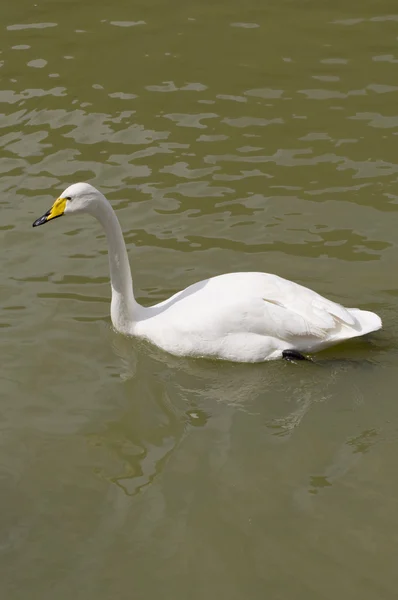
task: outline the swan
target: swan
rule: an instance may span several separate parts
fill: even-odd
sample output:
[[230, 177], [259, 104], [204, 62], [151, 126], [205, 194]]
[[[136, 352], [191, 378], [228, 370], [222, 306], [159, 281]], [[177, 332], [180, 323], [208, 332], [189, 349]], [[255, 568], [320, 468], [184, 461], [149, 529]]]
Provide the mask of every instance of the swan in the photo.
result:
[[219, 275], [193, 284], [164, 301], [153, 306], [144, 307], [135, 301], [129, 260], [120, 224], [111, 205], [102, 193], [88, 183], [75, 183], [67, 188], [44, 215], [34, 221], [33, 228], [59, 217], [86, 213], [96, 218], [104, 228], [108, 245], [111, 291], [111, 319], [114, 329], [122, 334], [145, 339], [167, 352], [179, 356], [206, 357], [238, 362], [260, 362], [282, 358], [290, 360], [307, 358], [301, 353], [312, 353], [346, 340], [378, 330], [382, 327], [382, 320], [375, 313], [355, 308], [346, 308], [323, 297], [314, 291], [273, 274], [257, 272], [238, 272]]

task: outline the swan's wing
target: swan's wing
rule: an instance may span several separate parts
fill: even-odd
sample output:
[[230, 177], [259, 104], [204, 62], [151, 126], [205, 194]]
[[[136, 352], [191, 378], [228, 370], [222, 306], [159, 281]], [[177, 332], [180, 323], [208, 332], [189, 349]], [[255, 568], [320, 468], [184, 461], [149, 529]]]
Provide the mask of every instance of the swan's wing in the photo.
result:
[[[317, 293], [296, 283], [271, 275], [265, 285], [263, 300], [286, 311], [283, 323], [289, 330], [289, 322], [293, 327], [296, 335], [299, 335], [300, 323], [302, 324], [302, 335], [310, 334], [321, 337], [344, 326], [354, 328], [358, 325], [356, 320], [346, 308], [321, 296]], [[293, 315], [299, 316], [302, 320], [293, 319]]]
[[217, 313], [217, 304], [220, 308], [219, 315], [226, 331], [245, 331], [274, 337], [278, 339], [294, 342], [304, 338], [322, 340], [338, 337], [351, 337], [353, 332], [361, 329], [360, 323], [346, 308], [321, 296], [312, 290], [273, 274], [257, 273], [236, 273], [209, 280], [208, 298], [213, 297], [213, 303], [204, 302], [213, 313]]
[[169, 324], [185, 335], [197, 335], [208, 340], [218, 340], [229, 335], [239, 333], [252, 333], [292, 342], [300, 340], [325, 340], [336, 336], [351, 337], [348, 332], [360, 328], [358, 321], [342, 306], [324, 298], [310, 289], [272, 274], [256, 273], [232, 273], [219, 276], [194, 284], [155, 308], [161, 312], [162, 322]]

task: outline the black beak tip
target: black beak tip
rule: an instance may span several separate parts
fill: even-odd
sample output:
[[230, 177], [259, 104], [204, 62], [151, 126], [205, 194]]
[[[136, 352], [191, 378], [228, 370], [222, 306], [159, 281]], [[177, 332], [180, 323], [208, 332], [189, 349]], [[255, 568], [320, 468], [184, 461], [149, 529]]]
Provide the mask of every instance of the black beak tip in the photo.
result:
[[45, 214], [34, 221], [32, 225], [34, 227], [36, 227], [46, 223], [48, 221], [47, 217], [50, 215], [51, 211], [51, 209], [49, 209]]
[[32, 226], [35, 227], [39, 226], [47, 222], [47, 217], [48, 216], [44, 215], [40, 217], [33, 222]]

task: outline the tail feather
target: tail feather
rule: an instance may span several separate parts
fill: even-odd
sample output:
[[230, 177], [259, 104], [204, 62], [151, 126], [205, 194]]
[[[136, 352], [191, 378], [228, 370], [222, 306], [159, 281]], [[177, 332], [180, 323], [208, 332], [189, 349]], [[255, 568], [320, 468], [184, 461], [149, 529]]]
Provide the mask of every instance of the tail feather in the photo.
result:
[[372, 312], [358, 309], [356, 308], [351, 308], [347, 310], [354, 317], [360, 328], [358, 335], [363, 335], [381, 329], [382, 325], [382, 321], [380, 317], [376, 314]]

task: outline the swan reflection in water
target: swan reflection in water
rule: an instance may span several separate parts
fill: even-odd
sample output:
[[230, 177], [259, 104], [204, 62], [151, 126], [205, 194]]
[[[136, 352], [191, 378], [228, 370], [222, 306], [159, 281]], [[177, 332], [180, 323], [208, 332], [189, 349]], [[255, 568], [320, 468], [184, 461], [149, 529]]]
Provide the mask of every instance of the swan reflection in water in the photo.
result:
[[[114, 483], [122, 487], [127, 494], [132, 495], [142, 490], [160, 473], [171, 456], [183, 443], [195, 428], [204, 426], [217, 445], [217, 452], [208, 452], [212, 466], [219, 469], [226, 464], [232, 452], [232, 434], [238, 435], [239, 426], [233, 430], [240, 414], [252, 419], [252, 425], [261, 436], [273, 444], [287, 442], [302, 423], [314, 404], [326, 401], [331, 398], [335, 384], [344, 373], [354, 365], [361, 368], [367, 366], [366, 362], [335, 361], [326, 359], [318, 364], [302, 363], [294, 365], [281, 362], [275, 362], [264, 365], [231, 364], [226, 362], [174, 357], [145, 342], [137, 342], [111, 331], [110, 338], [114, 351], [120, 362], [120, 376], [129, 399], [128, 406], [130, 417], [124, 418], [124, 435], [131, 437], [134, 431], [135, 442], [139, 448], [133, 462], [131, 455], [127, 462], [129, 466], [126, 472], [113, 478]], [[122, 457], [122, 443], [118, 451]]]

